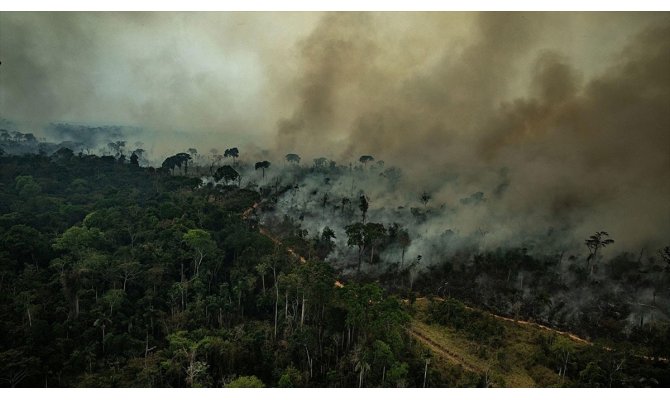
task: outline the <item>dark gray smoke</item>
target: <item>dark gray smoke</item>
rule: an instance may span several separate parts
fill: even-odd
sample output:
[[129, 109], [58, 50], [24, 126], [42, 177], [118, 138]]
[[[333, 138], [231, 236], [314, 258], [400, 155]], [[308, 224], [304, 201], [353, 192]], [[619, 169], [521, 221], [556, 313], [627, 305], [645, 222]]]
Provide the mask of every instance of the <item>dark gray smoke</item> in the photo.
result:
[[[485, 228], [491, 245], [498, 245], [531, 233], [546, 232], [547, 228], [569, 229], [569, 235], [554, 240], [577, 243], [594, 231], [606, 228], [624, 249], [663, 245], [670, 235], [670, 120], [666, 111], [670, 105], [670, 17], [661, 14], [597, 14], [487, 13], [465, 14], [410, 15], [405, 20], [420, 32], [399, 34], [392, 22], [398, 15], [328, 14], [299, 48], [304, 70], [298, 82], [300, 96], [292, 116], [279, 122], [278, 148], [333, 156], [354, 161], [360, 154], [372, 154], [405, 169], [404, 190], [415, 200], [423, 189], [431, 191], [437, 204], [457, 205], [460, 198], [479, 192], [499, 197], [480, 210], [458, 213], [449, 223], [439, 218], [433, 222], [443, 228], [455, 224], [462, 231], [471, 233]], [[586, 48], [611, 51], [599, 61], [588, 57], [574, 59]], [[423, 30], [441, 34], [417, 38]], [[619, 31], [612, 30], [614, 19], [622, 23]], [[401, 57], [404, 49], [411, 63]]]
[[[366, 191], [380, 195], [371, 199], [373, 207], [413, 206], [424, 189], [432, 194], [431, 204], [443, 210], [429, 217], [423, 236], [451, 229], [467, 237], [485, 231], [486, 247], [538, 236], [553, 227], [557, 247], [576, 244], [597, 230], [608, 230], [621, 250], [667, 245], [670, 227], [669, 74], [670, 16], [664, 13], [0, 13], [0, 117], [14, 122], [18, 129], [46, 136], [49, 122], [91, 126], [132, 126], [142, 130], [138, 138], [157, 159], [194, 146], [204, 155], [211, 148], [239, 147], [247, 163], [269, 158], [276, 166], [287, 152], [300, 154], [306, 162], [323, 155], [346, 165], [365, 153], [402, 168], [403, 176], [390, 200], [383, 185], [370, 176]], [[486, 201], [474, 207], [460, 202], [479, 192]]]

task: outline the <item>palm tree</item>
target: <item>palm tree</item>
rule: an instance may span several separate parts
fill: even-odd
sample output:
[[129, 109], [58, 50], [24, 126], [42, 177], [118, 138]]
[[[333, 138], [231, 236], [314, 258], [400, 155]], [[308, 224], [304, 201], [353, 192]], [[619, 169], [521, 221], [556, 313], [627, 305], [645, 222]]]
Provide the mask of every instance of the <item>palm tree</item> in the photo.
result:
[[594, 260], [594, 264], [591, 264], [590, 275], [593, 275], [598, 250], [605, 247], [610, 244], [615, 242], [611, 239], [606, 239], [609, 235], [606, 231], [597, 232], [584, 242], [589, 250], [589, 255], [587, 258], [587, 268], [588, 268], [592, 259]]
[[361, 389], [364, 375], [370, 370], [370, 365], [362, 356], [360, 347], [358, 347], [352, 355], [352, 362], [354, 365], [354, 370], [359, 373], [359, 387]]
[[108, 324], [111, 325], [112, 321], [108, 318], [104, 316], [100, 318], [95, 320], [94, 325], [95, 327], [99, 327], [101, 328], [102, 342], [101, 340], [102, 349], [103, 355], [105, 351], [105, 345], [104, 340], [106, 333], [106, 328]]

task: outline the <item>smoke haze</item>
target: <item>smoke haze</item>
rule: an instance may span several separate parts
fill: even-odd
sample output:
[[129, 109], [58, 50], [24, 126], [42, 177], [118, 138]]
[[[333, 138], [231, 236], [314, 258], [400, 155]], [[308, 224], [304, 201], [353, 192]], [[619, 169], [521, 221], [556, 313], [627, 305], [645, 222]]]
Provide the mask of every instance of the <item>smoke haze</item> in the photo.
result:
[[[210, 149], [237, 146], [250, 161], [265, 149], [270, 160], [279, 162], [285, 153], [299, 153], [305, 163], [321, 155], [346, 165], [365, 153], [403, 169], [400, 191], [390, 199], [375, 187], [375, 180], [365, 181], [372, 207], [416, 205], [423, 189], [432, 194], [431, 205], [460, 210], [452, 215], [445, 211], [422, 231], [437, 238], [451, 227], [466, 235], [484, 228], [492, 245], [554, 227], [567, 234], [554, 240], [577, 243], [597, 230], [608, 230], [620, 249], [662, 246], [670, 239], [670, 20], [666, 13], [0, 13], [0, 116], [44, 135], [48, 123], [133, 126], [143, 129], [141, 140], [159, 156], [196, 146], [203, 153]], [[462, 207], [461, 200], [481, 191], [487, 201], [480, 207]]]

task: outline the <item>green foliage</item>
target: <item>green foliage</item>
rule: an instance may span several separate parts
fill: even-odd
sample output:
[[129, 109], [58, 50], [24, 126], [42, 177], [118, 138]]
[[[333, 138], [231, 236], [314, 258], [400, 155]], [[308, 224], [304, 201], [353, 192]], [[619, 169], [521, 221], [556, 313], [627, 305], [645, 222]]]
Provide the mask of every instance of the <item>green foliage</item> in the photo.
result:
[[394, 363], [388, 371], [386, 378], [388, 386], [395, 387], [406, 387], [408, 384], [408, 379], [409, 367], [407, 363], [403, 362]]
[[[412, 357], [405, 334], [409, 319], [396, 299], [387, 296], [378, 285], [352, 285], [336, 290], [334, 268], [323, 262], [296, 263], [290, 255], [245, 223], [240, 214], [260, 198], [256, 192], [237, 188], [218, 195], [214, 204], [207, 189], [197, 189], [199, 179], [175, 175], [179, 167], [187, 175], [187, 158], [181, 155], [183, 165], [171, 164], [173, 175], [95, 156], [77, 156], [65, 150], [53, 157], [0, 158], [0, 187], [6, 188], [0, 210], [0, 336], [0, 355], [5, 361], [0, 370], [1, 384], [24, 386], [82, 386], [260, 387], [264, 381], [288, 387], [329, 385], [355, 386], [362, 370], [366, 385], [416, 385], [407, 368]], [[355, 371], [350, 361], [356, 351], [360, 356], [359, 371]], [[335, 232], [327, 229], [319, 239], [331, 243]]]
[[292, 366], [290, 366], [285, 369], [280, 378], [277, 386], [281, 388], [292, 388], [301, 387], [303, 384], [303, 378], [301, 374], [297, 369]]
[[99, 229], [74, 226], [67, 230], [59, 237], [55, 241], [53, 245], [55, 250], [76, 254], [78, 254], [100, 245], [103, 239], [103, 234]]
[[505, 333], [504, 327], [500, 322], [489, 316], [479, 311], [471, 310], [466, 309], [462, 303], [452, 298], [449, 298], [444, 301], [432, 301], [429, 307], [429, 312], [430, 320], [459, 330], [464, 330], [470, 339], [490, 346], [497, 347]]
[[32, 176], [28, 175], [29, 176], [20, 176], [16, 177], [15, 181], [15, 185], [16, 189], [19, 193], [20, 197], [25, 199], [30, 198], [39, 194], [42, 189], [40, 185], [34, 180]]
[[228, 184], [228, 182], [233, 182], [239, 179], [240, 175], [235, 169], [228, 165], [224, 165], [224, 166], [217, 168], [214, 174], [214, 178], [218, 181], [224, 180], [225, 184]]
[[583, 383], [588, 387], [601, 387], [603, 382], [605, 379], [605, 373], [596, 362], [592, 361], [587, 364], [585, 368], [579, 372], [579, 380]]
[[264, 388], [265, 386], [261, 380], [255, 376], [241, 376], [231, 381], [224, 386], [227, 388]]

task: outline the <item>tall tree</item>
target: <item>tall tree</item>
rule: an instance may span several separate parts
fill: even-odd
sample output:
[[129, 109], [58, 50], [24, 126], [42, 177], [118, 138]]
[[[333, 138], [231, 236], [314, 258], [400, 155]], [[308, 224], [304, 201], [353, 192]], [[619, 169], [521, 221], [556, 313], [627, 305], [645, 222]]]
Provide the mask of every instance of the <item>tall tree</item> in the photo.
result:
[[226, 185], [227, 185], [229, 181], [234, 181], [239, 179], [240, 175], [235, 169], [228, 165], [224, 165], [224, 166], [217, 168], [216, 173], [215, 171], [214, 177], [217, 181], [221, 181], [223, 179]]
[[[614, 240], [606, 238], [610, 235], [604, 231], [600, 231], [591, 236], [584, 242], [589, 250], [589, 255], [587, 258], [587, 268], [591, 265], [590, 274], [591, 276], [594, 271], [595, 266], [597, 262], [597, 258], [598, 250], [605, 247], [610, 244], [615, 242]], [[593, 264], [590, 262], [593, 261]]]
[[361, 194], [359, 198], [359, 209], [361, 210], [362, 216], [362, 222], [365, 223], [366, 217], [367, 212], [369, 207], [369, 201], [367, 197], [363, 194]]
[[381, 224], [377, 223], [366, 223], [365, 226], [365, 238], [366, 244], [370, 250], [370, 263], [373, 264], [375, 250], [384, 239], [386, 236], [386, 231], [385, 227]]
[[319, 157], [321, 158], [316, 158], [313, 160], [315, 169], [321, 169], [325, 167], [327, 163], [328, 159], [324, 157]]
[[344, 216], [345, 211], [347, 207], [350, 203], [350, 199], [346, 197], [343, 197], [341, 201], [342, 216], [343, 214]]
[[178, 153], [177, 152], [176, 157], [178, 157], [178, 164], [180, 168], [181, 168], [182, 163], [184, 166], [184, 175], [188, 175], [188, 164], [191, 159], [192, 159], [190, 155], [182, 152], [183, 153]]
[[345, 227], [345, 231], [348, 237], [347, 245], [351, 247], [354, 246], [358, 246], [358, 256], [357, 269], [360, 270], [362, 255], [366, 245], [366, 235], [365, 224], [358, 222]]
[[285, 158], [287, 162], [295, 164], [299, 164], [301, 159], [299, 155], [298, 154], [290, 153], [288, 154], [286, 154]]
[[365, 165], [369, 162], [374, 161], [374, 157], [370, 155], [363, 155], [359, 158], [359, 162], [364, 165]]
[[199, 269], [205, 256], [210, 255], [216, 248], [216, 244], [212, 239], [209, 233], [201, 229], [189, 229], [183, 236], [184, 242], [193, 250], [194, 277], [198, 275]]
[[174, 174], [174, 169], [177, 168], [181, 169], [184, 164], [184, 174], [187, 174], [188, 170], [188, 162], [191, 158], [190, 154], [184, 153], [179, 153], [165, 159], [162, 164], [162, 168], [168, 170], [172, 171]]
[[407, 249], [411, 243], [411, 239], [407, 230], [403, 228], [398, 228], [397, 235], [396, 239], [401, 248], [401, 261], [400, 266], [402, 270], [404, 267], [404, 261], [405, 253]]
[[256, 162], [255, 165], [255, 170], [262, 169], [262, 174], [263, 180], [265, 177], [265, 170], [270, 167], [271, 163], [269, 161], [265, 160], [264, 161]]
[[224, 152], [224, 157], [226, 158], [231, 157], [233, 160], [233, 164], [235, 165], [237, 161], [236, 161], [239, 156], [239, 151], [237, 147], [233, 147], [233, 148], [226, 149]]

